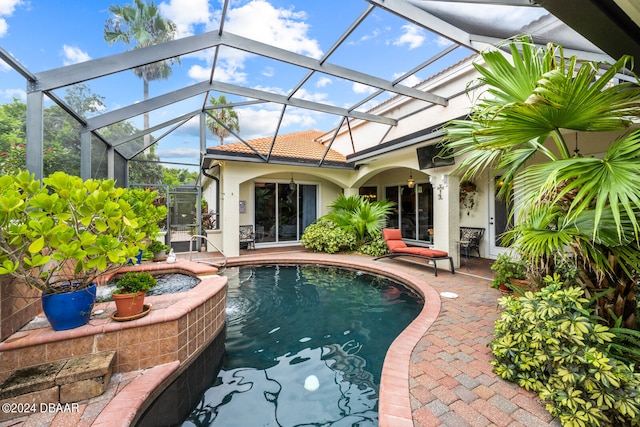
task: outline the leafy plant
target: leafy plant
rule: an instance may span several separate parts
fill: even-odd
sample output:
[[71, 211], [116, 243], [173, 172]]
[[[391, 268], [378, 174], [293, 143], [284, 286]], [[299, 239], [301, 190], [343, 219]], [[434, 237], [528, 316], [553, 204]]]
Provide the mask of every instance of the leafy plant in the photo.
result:
[[359, 247], [358, 250], [359, 253], [372, 256], [377, 257], [387, 254], [389, 252], [388, 247], [383, 237], [381, 230], [378, 230], [373, 233], [369, 242]]
[[527, 270], [526, 269], [526, 263], [524, 260], [516, 259], [505, 253], [503, 253], [498, 255], [498, 256], [491, 266], [491, 270], [495, 272], [491, 287], [498, 288], [503, 284], [509, 286], [510, 280], [511, 278], [522, 279], [526, 277]]
[[123, 194], [122, 198], [127, 201], [135, 214], [138, 221], [138, 227], [140, 232], [144, 233], [144, 238], [153, 239], [160, 233], [160, 225], [166, 220], [167, 210], [166, 205], [159, 205], [156, 201], [158, 197], [157, 191], [153, 190], [138, 188], [130, 188]]
[[342, 251], [350, 251], [356, 249], [357, 245], [356, 237], [353, 231], [339, 227], [325, 217], [321, 217], [306, 228], [301, 238], [301, 242], [307, 249], [316, 252], [336, 253]]
[[356, 237], [358, 246], [368, 242], [371, 238], [371, 236], [386, 225], [386, 218], [395, 204], [387, 200], [380, 200], [372, 202], [362, 196], [355, 195], [349, 196], [345, 196], [341, 194], [334, 202], [329, 205], [331, 212], [326, 216], [329, 220], [338, 226], [354, 232]]
[[116, 289], [113, 293], [120, 294], [131, 294], [149, 290], [157, 285], [157, 281], [151, 274], [144, 272], [128, 272], [116, 282]]
[[169, 246], [157, 240], [153, 240], [149, 246], [148, 245], [147, 250], [153, 253], [156, 253], [169, 250]]
[[477, 185], [473, 181], [469, 180], [464, 180], [460, 182], [459, 196], [460, 208], [467, 211], [467, 216], [474, 209], [476, 201]]
[[608, 327], [597, 322], [582, 289], [574, 287], [563, 288], [559, 275], [545, 277], [546, 286], [539, 293], [528, 292], [519, 298], [507, 297], [500, 299], [500, 304], [504, 309], [501, 318], [495, 322], [495, 339], [489, 344], [496, 359], [491, 361], [498, 375], [536, 393], [547, 402], [546, 409], [565, 426], [638, 425], [640, 421], [640, 373], [634, 372], [634, 365], [626, 365], [611, 355], [609, 347], [617, 337]]
[[26, 171], [14, 176], [8, 175], [0, 176], [0, 274], [8, 274], [45, 293], [64, 292], [89, 287], [102, 272], [117, 270], [129, 260], [135, 257], [143, 246], [142, 239], [154, 228], [151, 219], [156, 217], [155, 207], [151, 204], [145, 207], [143, 219], [137, 216], [143, 209], [130, 205], [129, 190], [116, 187], [113, 180], [86, 180], [57, 171], [40, 182]]
[[[579, 270], [577, 277], [590, 296], [601, 295], [597, 300], [596, 314], [611, 326], [621, 317], [625, 327], [632, 327], [635, 321], [638, 267], [640, 260], [640, 130], [622, 134], [634, 124], [640, 114], [640, 89], [635, 76], [623, 83], [616, 82], [616, 74], [624, 71], [633, 58], [625, 56], [612, 64], [579, 61], [577, 57], [566, 58], [561, 46], [553, 44], [538, 48], [529, 37], [519, 37], [510, 43], [510, 58], [498, 49], [482, 52], [483, 63], [474, 64], [481, 77], [474, 85], [485, 91], [473, 105], [469, 120], [454, 120], [447, 126], [446, 147], [461, 158], [458, 170], [465, 179], [471, 179], [486, 170], [501, 178], [498, 196], [505, 198], [514, 193], [511, 216], [518, 212], [514, 225], [504, 236], [514, 250], [531, 265], [539, 266], [542, 277], [552, 272], [565, 253], [571, 253]], [[604, 156], [583, 157], [569, 148], [568, 137], [579, 133], [591, 132], [605, 152]], [[611, 130], [622, 135], [615, 141], [603, 140]]]

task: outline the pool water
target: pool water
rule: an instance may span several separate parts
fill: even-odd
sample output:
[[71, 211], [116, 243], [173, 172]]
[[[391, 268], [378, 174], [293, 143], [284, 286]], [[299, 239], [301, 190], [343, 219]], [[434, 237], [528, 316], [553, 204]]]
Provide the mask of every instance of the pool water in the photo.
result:
[[387, 349], [398, 334], [417, 316], [423, 305], [420, 297], [403, 286], [379, 277], [348, 270], [310, 266], [261, 266], [227, 270], [228, 277], [226, 351], [220, 371], [182, 426], [206, 425], [223, 427], [282, 426], [377, 426], [378, 392], [383, 362]]
[[[192, 289], [200, 283], [200, 279], [190, 275], [179, 273], [168, 273], [166, 274], [154, 275], [157, 281], [157, 285], [145, 293], [148, 296], [161, 295], [173, 293], [185, 292]], [[112, 300], [112, 293], [116, 288], [117, 278], [105, 285], [98, 287], [96, 300], [99, 302], [108, 301]]]

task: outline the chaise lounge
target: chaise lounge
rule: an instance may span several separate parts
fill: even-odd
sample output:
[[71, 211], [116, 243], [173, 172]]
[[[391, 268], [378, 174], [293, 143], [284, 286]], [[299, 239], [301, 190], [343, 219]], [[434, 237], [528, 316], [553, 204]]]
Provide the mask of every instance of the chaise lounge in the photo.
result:
[[391, 259], [402, 256], [408, 256], [425, 259], [433, 262], [435, 277], [438, 273], [436, 261], [449, 259], [451, 269], [451, 273], [455, 275], [455, 271], [452, 257], [448, 255], [448, 253], [444, 251], [421, 247], [409, 247], [402, 239], [401, 231], [398, 229], [382, 229], [383, 237], [391, 253], [376, 258], [373, 260], [378, 260], [382, 258], [389, 258]]

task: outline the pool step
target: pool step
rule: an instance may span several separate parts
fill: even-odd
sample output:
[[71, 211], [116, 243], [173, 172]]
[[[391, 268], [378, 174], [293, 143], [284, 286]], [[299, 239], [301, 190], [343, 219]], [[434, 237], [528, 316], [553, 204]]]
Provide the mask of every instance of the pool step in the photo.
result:
[[80, 356], [66, 360], [47, 363], [17, 370], [0, 385], [0, 404], [3, 409], [0, 413], [0, 421], [7, 420], [35, 413], [69, 410], [66, 412], [73, 412], [72, 403], [98, 396], [105, 392], [110, 380], [115, 358], [115, 351], [104, 352]]

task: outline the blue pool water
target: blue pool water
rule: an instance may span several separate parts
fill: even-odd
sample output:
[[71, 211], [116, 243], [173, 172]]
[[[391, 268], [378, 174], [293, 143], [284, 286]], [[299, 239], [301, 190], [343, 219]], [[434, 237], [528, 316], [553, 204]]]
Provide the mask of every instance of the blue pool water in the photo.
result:
[[[384, 356], [392, 341], [417, 315], [423, 306], [420, 298], [403, 286], [382, 278], [349, 270], [307, 266], [262, 266], [228, 270], [229, 282], [227, 301], [227, 328], [226, 351], [220, 371], [182, 426], [252, 427], [257, 426], [377, 426], [378, 391]], [[317, 389], [313, 391], [313, 380], [312, 375], [318, 380]]]

